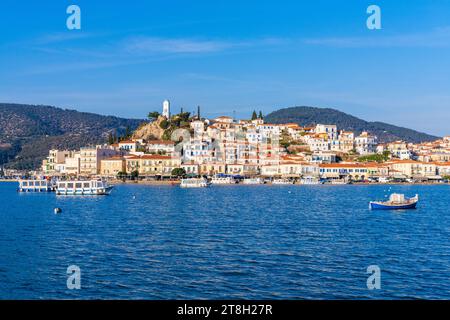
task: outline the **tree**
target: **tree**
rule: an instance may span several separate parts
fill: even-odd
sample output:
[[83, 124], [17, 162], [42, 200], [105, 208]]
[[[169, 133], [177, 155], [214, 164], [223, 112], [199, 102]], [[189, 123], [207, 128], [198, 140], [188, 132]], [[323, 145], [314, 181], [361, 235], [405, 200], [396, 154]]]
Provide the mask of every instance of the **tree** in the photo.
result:
[[169, 121], [168, 121], [165, 119], [161, 121], [160, 124], [160, 128], [164, 130], [166, 130], [169, 126], [170, 125]]
[[135, 170], [131, 172], [131, 176], [132, 180], [134, 180], [138, 178], [139, 176], [139, 171], [137, 170]]
[[127, 174], [125, 171], [121, 171], [117, 173], [117, 179], [119, 179], [125, 181]]
[[0, 177], [4, 177], [5, 173], [4, 172], [3, 167], [0, 167]]
[[131, 131], [130, 127], [128, 125], [125, 130], [125, 134], [124, 139], [126, 139], [130, 138], [132, 134]]
[[257, 118], [257, 114], [255, 110], [254, 110], [252, 114], [252, 116], [251, 120], [256, 120]]
[[110, 145], [114, 144], [114, 138], [111, 132], [109, 132], [108, 137], [108, 144]]
[[181, 121], [187, 122], [189, 121], [190, 113], [191, 112], [181, 112], [179, 116]]
[[262, 111], [259, 111], [259, 113], [258, 118], [262, 120], [263, 118], [263, 116]]
[[149, 112], [148, 116], [146, 117], [150, 118], [148, 119], [152, 121], [156, 119], [160, 116], [160, 113], [156, 111], [152, 112]]
[[185, 176], [186, 174], [186, 173], [185, 169], [181, 168], [174, 168], [171, 173], [172, 176], [181, 177]]
[[198, 106], [197, 111], [197, 115], [199, 121], [201, 118], [200, 110], [200, 106]]

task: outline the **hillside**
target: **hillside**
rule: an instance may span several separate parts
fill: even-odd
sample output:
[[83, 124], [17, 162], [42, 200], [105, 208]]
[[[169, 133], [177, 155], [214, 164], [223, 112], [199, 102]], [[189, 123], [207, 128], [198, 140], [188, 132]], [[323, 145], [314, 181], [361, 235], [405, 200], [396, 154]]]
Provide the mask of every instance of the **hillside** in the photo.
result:
[[281, 109], [268, 114], [265, 118], [265, 122], [270, 123], [296, 123], [303, 126], [318, 124], [336, 124], [339, 130], [341, 129], [353, 131], [358, 134], [363, 131], [367, 131], [377, 136], [380, 142], [388, 142], [398, 140], [404, 140], [410, 142], [418, 142], [429, 141], [437, 139], [438, 137], [406, 128], [396, 126], [381, 122], [369, 122], [337, 110], [328, 108], [322, 108], [301, 106]]
[[49, 106], [36, 105], [8, 104], [0, 103], [0, 165], [6, 164], [10, 167], [20, 169], [30, 169], [38, 167], [50, 148], [76, 149], [84, 145], [107, 142], [108, 133], [115, 132], [119, 135], [123, 134], [127, 127], [131, 130], [136, 129], [143, 120], [120, 118], [57, 108]]

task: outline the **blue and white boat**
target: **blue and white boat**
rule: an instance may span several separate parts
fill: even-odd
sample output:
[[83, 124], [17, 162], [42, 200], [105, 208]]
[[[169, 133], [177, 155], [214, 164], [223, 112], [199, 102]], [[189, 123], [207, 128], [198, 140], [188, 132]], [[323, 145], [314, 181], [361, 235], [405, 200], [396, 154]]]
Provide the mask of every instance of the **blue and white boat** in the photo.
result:
[[20, 179], [19, 182], [18, 192], [50, 192], [54, 191], [54, 183], [51, 181], [47, 179]]
[[390, 195], [389, 201], [371, 201], [369, 204], [369, 208], [373, 210], [389, 210], [410, 209], [415, 209], [418, 202], [419, 198], [417, 194], [411, 198], [407, 198], [402, 194], [395, 194], [395, 193]]
[[106, 182], [108, 181], [98, 180], [73, 180], [69, 181], [60, 181], [57, 183], [56, 194], [59, 195], [109, 195], [113, 187]]

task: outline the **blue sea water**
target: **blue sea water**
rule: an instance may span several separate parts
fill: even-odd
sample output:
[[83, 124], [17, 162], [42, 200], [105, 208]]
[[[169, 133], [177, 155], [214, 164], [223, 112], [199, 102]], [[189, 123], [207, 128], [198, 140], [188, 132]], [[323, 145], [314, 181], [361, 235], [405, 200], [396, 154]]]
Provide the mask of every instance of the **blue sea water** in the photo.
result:
[[[53, 194], [18, 194], [14, 183], [0, 183], [0, 299], [288, 299], [387, 299], [404, 298], [450, 299], [450, 186], [385, 186], [218, 186], [205, 189], [183, 189], [173, 186], [118, 185], [108, 197], [66, 197]], [[401, 192], [411, 196], [418, 192], [421, 200], [416, 211], [368, 211], [368, 200], [383, 199], [389, 192]], [[67, 289], [67, 268], [72, 264], [81, 268], [81, 290]], [[381, 270], [381, 289], [367, 290], [368, 265], [378, 265]], [[60, 215], [53, 214], [55, 206], [63, 209]]]

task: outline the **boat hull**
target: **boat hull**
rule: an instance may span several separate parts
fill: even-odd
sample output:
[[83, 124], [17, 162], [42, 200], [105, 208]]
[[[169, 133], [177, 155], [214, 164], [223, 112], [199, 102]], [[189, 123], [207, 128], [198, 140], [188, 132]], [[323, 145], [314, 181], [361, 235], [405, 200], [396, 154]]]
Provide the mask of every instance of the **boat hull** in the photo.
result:
[[407, 204], [400, 204], [396, 205], [392, 204], [386, 204], [374, 202], [370, 202], [370, 209], [375, 210], [401, 210], [412, 209], [416, 209], [417, 203], [418, 202], [415, 202]]

